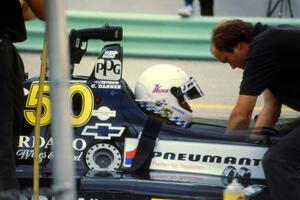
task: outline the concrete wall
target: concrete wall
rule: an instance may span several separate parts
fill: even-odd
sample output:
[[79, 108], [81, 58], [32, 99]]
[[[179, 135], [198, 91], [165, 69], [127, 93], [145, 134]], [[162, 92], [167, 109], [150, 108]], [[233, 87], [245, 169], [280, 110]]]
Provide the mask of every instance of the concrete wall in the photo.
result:
[[[161, 14], [170, 14], [172, 15], [177, 13], [177, 10], [183, 6], [183, 0], [66, 0], [66, 5], [67, 9], [88, 10], [96, 11], [113, 12], [127, 12], [138, 13]], [[247, 16], [262, 17], [266, 16], [269, 0], [215, 0], [214, 4], [215, 14], [217, 16]], [[296, 18], [300, 17], [300, 0], [290, 0], [291, 2], [293, 11]], [[290, 17], [287, 7], [288, 0], [280, 0], [283, 4], [285, 6], [283, 16]], [[195, 14], [198, 15], [199, 13], [199, 4], [197, 0], [195, 0]], [[278, 18], [279, 10], [279, 5], [273, 16]], [[279, 0], [272, 0], [272, 5], [273, 5]]]

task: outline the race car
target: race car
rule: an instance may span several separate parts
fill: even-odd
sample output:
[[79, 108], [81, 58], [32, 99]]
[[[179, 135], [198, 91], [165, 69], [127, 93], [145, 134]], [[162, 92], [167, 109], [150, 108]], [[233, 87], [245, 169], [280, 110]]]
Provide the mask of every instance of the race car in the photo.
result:
[[[130, 198], [135, 194], [135, 199], [146, 197], [160, 197], [190, 199], [198, 199], [204, 197], [208, 199], [220, 199], [223, 189], [235, 178], [243, 183], [249, 196], [254, 195], [264, 190], [264, 175], [261, 162], [264, 154], [270, 145], [280, 139], [276, 136], [276, 131], [268, 128], [257, 130], [242, 130], [227, 132], [225, 126], [213, 123], [204, 122], [196, 118], [187, 126], [181, 126], [151, 114], [141, 107], [131, 89], [122, 77], [123, 61], [123, 46], [119, 43], [111, 43], [104, 46], [100, 52], [90, 76], [83, 76], [73, 75], [73, 69], [81, 60], [87, 49], [87, 44], [90, 39], [97, 39], [105, 41], [122, 41], [122, 28], [106, 25], [100, 28], [73, 30], [69, 33], [71, 62], [70, 99], [72, 110], [71, 116], [74, 133], [72, 144], [74, 152], [73, 159], [75, 165], [78, 195], [83, 199], [94, 199], [106, 193], [111, 200], [117, 194]], [[37, 98], [39, 79], [37, 77], [28, 79], [24, 83], [24, 89], [26, 97], [24, 115], [24, 126], [20, 136], [16, 153], [17, 163], [17, 175], [20, 181], [32, 179], [32, 170], [34, 142], [34, 128], [36, 121], [35, 111], [37, 104]], [[50, 92], [50, 83], [46, 80], [43, 97], [43, 110], [41, 120], [40, 152], [39, 159], [41, 171], [40, 178], [47, 183], [51, 183], [53, 160], [53, 138], [51, 133]], [[253, 139], [250, 135], [255, 131], [261, 131], [261, 137]]]

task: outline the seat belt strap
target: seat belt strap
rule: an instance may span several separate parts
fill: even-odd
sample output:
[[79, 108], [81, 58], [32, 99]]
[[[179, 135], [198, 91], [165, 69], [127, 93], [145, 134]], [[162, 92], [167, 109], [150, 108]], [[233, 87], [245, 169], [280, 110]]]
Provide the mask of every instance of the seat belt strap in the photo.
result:
[[164, 123], [160, 120], [156, 119], [150, 116], [147, 120], [139, 140], [136, 153], [132, 163], [131, 167], [127, 168], [126, 167], [124, 171], [131, 172], [142, 170], [148, 170], [150, 166], [151, 163], [153, 150], [159, 133], [162, 125]]

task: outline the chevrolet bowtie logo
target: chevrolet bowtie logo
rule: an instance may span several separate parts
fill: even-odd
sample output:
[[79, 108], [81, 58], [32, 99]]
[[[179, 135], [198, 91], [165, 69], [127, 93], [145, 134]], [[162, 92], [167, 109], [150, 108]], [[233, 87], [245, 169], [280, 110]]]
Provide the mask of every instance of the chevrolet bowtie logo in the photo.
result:
[[82, 132], [82, 136], [94, 136], [95, 139], [111, 139], [111, 137], [120, 137], [124, 131], [126, 129], [123, 127], [113, 127], [111, 123], [97, 123], [93, 126], [85, 126], [84, 130]]

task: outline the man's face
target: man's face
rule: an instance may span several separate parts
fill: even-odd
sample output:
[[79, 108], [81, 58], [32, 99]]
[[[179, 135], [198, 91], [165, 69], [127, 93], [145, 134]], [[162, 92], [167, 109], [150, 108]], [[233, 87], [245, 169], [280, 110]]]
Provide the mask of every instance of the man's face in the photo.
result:
[[248, 44], [244, 43], [240, 43], [233, 49], [233, 53], [226, 51], [221, 51], [217, 49], [214, 45], [212, 45], [211, 50], [212, 53], [217, 59], [218, 60], [223, 63], [228, 63], [231, 67], [233, 69], [237, 68], [244, 69], [245, 59], [248, 52]]

